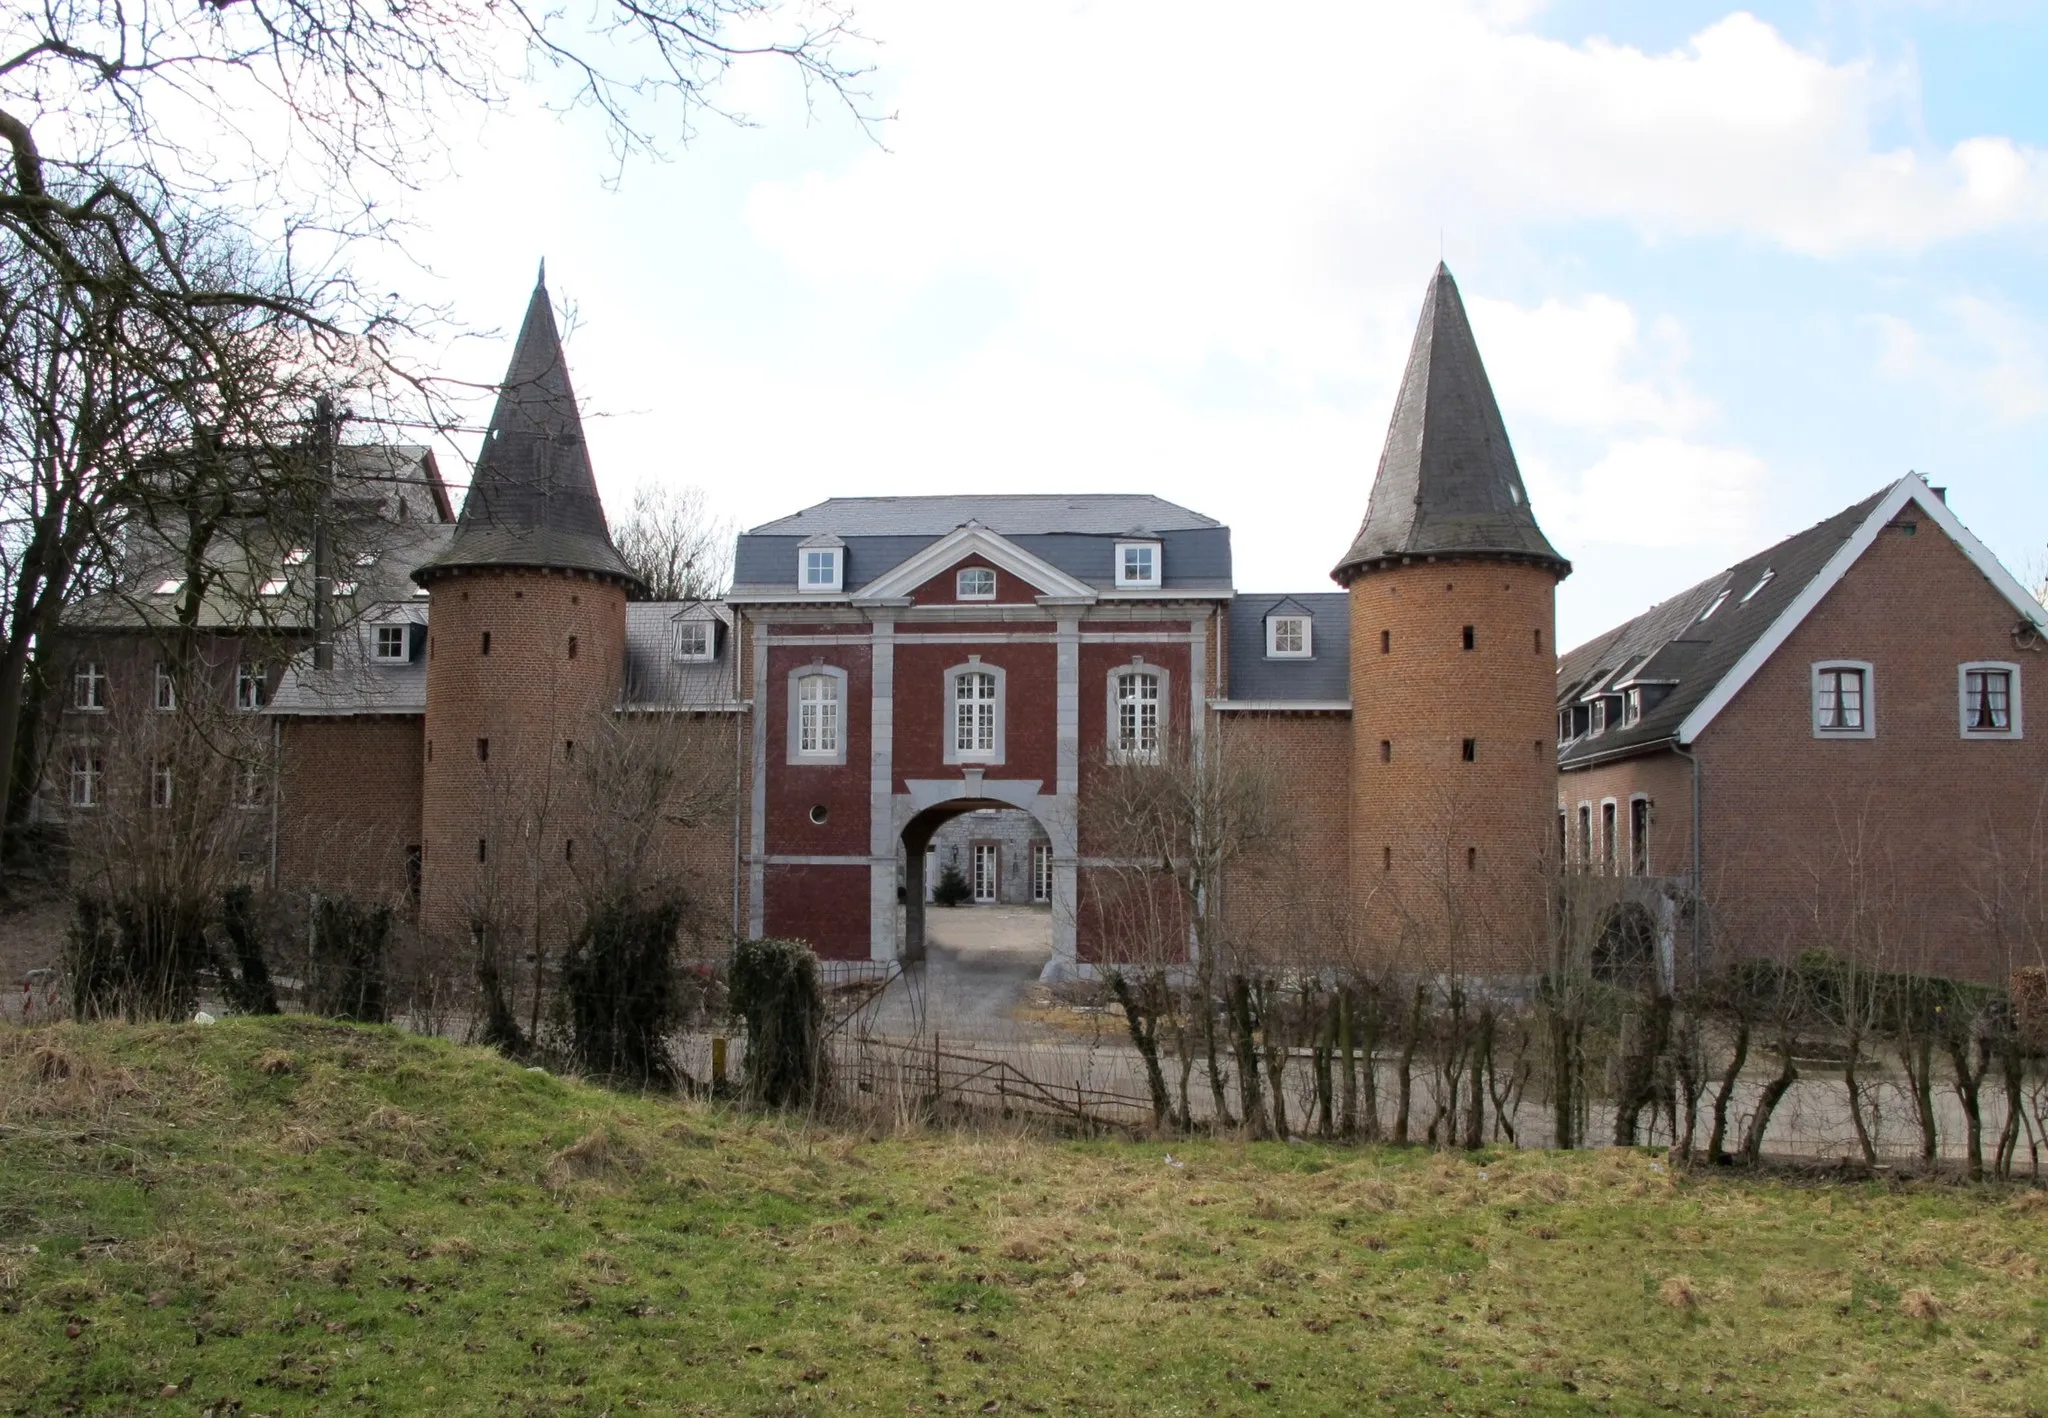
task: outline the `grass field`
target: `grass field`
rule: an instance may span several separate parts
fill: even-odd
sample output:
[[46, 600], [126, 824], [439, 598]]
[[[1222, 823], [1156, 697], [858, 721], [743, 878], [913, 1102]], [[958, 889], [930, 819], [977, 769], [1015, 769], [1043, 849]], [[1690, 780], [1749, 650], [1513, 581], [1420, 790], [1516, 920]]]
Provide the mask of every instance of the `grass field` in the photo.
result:
[[667, 1100], [618, 1096], [433, 1040], [296, 1018], [194, 1026], [0, 1031], [0, 1412], [197, 1414], [404, 1413], [2020, 1413], [2048, 1411], [2041, 1336], [2048, 1323], [2048, 1193], [1677, 1175], [1649, 1153], [1448, 1155], [1308, 1146], [1053, 1141], [961, 1132], [875, 1138]]

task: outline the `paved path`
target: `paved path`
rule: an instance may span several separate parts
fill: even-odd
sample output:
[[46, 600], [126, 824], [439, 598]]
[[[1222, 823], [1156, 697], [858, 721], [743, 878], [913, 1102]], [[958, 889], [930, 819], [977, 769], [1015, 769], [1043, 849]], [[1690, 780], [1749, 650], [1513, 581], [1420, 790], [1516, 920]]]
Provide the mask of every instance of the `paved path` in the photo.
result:
[[1029, 996], [1052, 953], [1050, 909], [1004, 905], [949, 908], [926, 906], [927, 961], [893, 984], [868, 1028], [879, 1033], [909, 1036], [931, 1031], [989, 1040], [1006, 1040], [1043, 1034], [1042, 1026], [1014, 1020], [1013, 1013]]

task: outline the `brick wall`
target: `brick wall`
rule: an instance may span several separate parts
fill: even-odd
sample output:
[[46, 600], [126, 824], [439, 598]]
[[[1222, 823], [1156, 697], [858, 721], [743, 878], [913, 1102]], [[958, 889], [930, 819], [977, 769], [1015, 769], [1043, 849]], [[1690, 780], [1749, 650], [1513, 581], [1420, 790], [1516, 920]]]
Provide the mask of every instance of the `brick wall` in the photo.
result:
[[1324, 958], [1344, 945], [1349, 889], [1351, 734], [1349, 716], [1341, 713], [1258, 713], [1219, 716], [1218, 728], [1226, 737], [1226, 753], [1253, 757], [1271, 770], [1283, 835], [1267, 853], [1247, 861], [1228, 883], [1225, 911], [1234, 936], [1267, 959]]
[[[1841, 946], [1850, 914], [1860, 915], [1865, 946], [1902, 967], [2003, 982], [2015, 966], [2041, 963], [2042, 941], [2008, 908], [2001, 924], [1988, 919], [1987, 903], [2042, 890], [2048, 754], [2048, 654], [2015, 644], [2016, 613], [1958, 548], [1909, 506], [1904, 518], [1916, 531], [1887, 530], [1701, 736], [1706, 890], [1726, 949], [1777, 953]], [[1959, 732], [1958, 665], [1977, 659], [2019, 663], [2022, 739], [1968, 742]], [[1818, 740], [1812, 732], [1811, 665], [1836, 657], [1871, 663], [1874, 738]]]
[[568, 844], [587, 832], [585, 804], [570, 742], [591, 739], [617, 702], [623, 669], [624, 591], [615, 585], [562, 573], [463, 573], [435, 581], [431, 597], [422, 829], [424, 853], [422, 927], [443, 935], [464, 935], [474, 917], [489, 916], [509, 931], [523, 931], [535, 912], [558, 927], [572, 889]]
[[[1547, 933], [1545, 855], [1556, 799], [1554, 576], [1544, 568], [1491, 562], [1440, 562], [1361, 574], [1351, 585], [1353, 734], [1352, 927], [1382, 958], [1446, 969], [1519, 972], [1541, 966]], [[1473, 627], [1472, 649], [1463, 648], [1466, 626]]]
[[419, 717], [368, 716], [343, 718], [296, 717], [279, 720], [278, 884], [284, 889], [344, 893], [364, 901], [380, 901], [409, 912], [413, 904], [407, 856], [420, 848], [424, 731]]

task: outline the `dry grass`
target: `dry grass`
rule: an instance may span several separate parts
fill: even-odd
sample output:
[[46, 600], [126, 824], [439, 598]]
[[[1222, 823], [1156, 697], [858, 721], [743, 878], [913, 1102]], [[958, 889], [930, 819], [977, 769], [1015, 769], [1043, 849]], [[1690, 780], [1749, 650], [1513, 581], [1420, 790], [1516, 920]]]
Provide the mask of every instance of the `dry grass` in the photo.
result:
[[[1201, 1142], [1154, 1145], [915, 1130], [879, 1139], [661, 1099], [624, 1097], [514, 1068], [488, 1055], [382, 1032], [279, 1019], [188, 1028], [0, 1032], [0, 1109], [17, 1118], [89, 1083], [99, 1111], [91, 1129], [38, 1123], [0, 1138], [0, 1412], [381, 1413], [678, 1411], [729, 1413], [1698, 1412], [2023, 1414], [2042, 1405], [2040, 1262], [2048, 1253], [2040, 1205], [2000, 1191], [1672, 1174], [1644, 1153], [1458, 1155]], [[43, 1047], [68, 1060], [44, 1078]]]

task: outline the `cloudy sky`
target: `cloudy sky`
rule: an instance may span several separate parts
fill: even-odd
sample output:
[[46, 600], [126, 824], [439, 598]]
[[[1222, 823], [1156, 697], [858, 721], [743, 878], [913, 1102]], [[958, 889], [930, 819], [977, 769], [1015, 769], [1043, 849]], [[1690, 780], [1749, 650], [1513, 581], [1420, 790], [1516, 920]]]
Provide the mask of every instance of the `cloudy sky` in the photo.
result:
[[[1560, 640], [1569, 645], [1916, 468], [1947, 487], [1960, 515], [2030, 582], [2048, 570], [2048, 265], [2048, 23], [2022, 3], [1793, 3], [1740, 12], [1690, 0], [1244, 5], [1133, 0], [995, 5], [946, 0], [870, 0], [858, 12], [873, 47], [880, 143], [767, 67], [743, 73], [727, 96], [759, 120], [747, 129], [711, 124], [673, 161], [612, 167], [594, 123], [519, 110], [453, 135], [455, 175], [414, 204], [423, 289], [471, 326], [511, 332], [540, 258], [576, 322], [569, 352], [606, 498], [616, 511], [645, 479], [699, 485], [742, 527], [837, 494], [1143, 490], [1189, 505], [1232, 526], [1240, 588], [1321, 589], [1361, 518], [1423, 288], [1440, 253], [1460, 282], [1540, 520], [1577, 569], [1560, 596]], [[502, 369], [507, 343], [475, 337], [448, 349], [448, 372], [487, 381]]]

